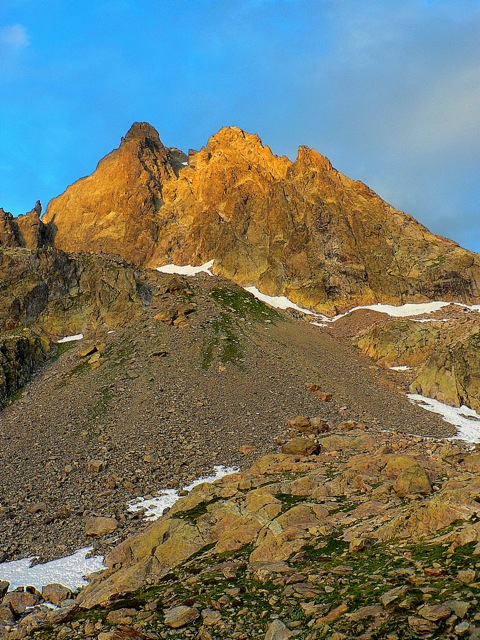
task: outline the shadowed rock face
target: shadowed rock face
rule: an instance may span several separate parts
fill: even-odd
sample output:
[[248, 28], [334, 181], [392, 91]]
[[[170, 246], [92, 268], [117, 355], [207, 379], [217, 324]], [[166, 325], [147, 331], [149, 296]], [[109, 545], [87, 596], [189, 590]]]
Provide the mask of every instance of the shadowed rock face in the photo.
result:
[[155, 267], [169, 262], [198, 264], [215, 258], [215, 271], [243, 285], [257, 285], [265, 294], [285, 294], [297, 303], [329, 313], [360, 304], [378, 301], [396, 303], [442, 298], [472, 302], [480, 299], [480, 257], [441, 237], [435, 236], [411, 217], [394, 209], [361, 182], [351, 180], [334, 169], [328, 160], [310, 148], [300, 147], [296, 161], [276, 156], [257, 137], [234, 127], [220, 130], [201, 151], [184, 156], [179, 150], [164, 148], [156, 131], [147, 123], [135, 123], [118, 148], [105, 157], [92, 175], [80, 180], [49, 204], [43, 222], [53, 225], [56, 246], [68, 251], [96, 251], [118, 254], [133, 264]]
[[20, 242], [19, 239], [18, 227], [12, 214], [6, 211], [2, 208], [0, 208], [0, 246], [7, 247], [7, 248], [18, 247]]
[[45, 361], [49, 352], [49, 340], [42, 339], [26, 328], [11, 335], [0, 338], [0, 410], [4, 406], [6, 399], [20, 389], [23, 385], [27, 383], [38, 365]]
[[81, 255], [74, 257], [52, 248], [31, 251], [24, 249], [0, 249], [0, 332], [35, 326], [36, 331], [50, 337], [59, 337], [88, 330], [92, 331], [104, 324], [112, 327], [120, 325], [133, 319], [141, 312], [147, 292], [134, 269], [122, 262], [117, 262], [102, 257]]

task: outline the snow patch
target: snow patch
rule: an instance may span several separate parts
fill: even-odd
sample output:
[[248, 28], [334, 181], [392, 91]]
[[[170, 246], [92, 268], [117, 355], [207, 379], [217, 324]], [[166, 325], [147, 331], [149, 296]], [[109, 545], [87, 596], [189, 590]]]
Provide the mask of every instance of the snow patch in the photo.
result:
[[449, 302], [435, 301], [434, 302], [422, 303], [410, 303], [398, 306], [383, 304], [376, 304], [363, 307], [358, 307], [355, 309], [368, 309], [388, 314], [392, 317], [408, 317], [432, 313], [437, 311], [449, 305]]
[[390, 367], [391, 370], [398, 371], [404, 371], [411, 370], [411, 367], [402, 365], [403, 366], [394, 366]]
[[442, 416], [445, 421], [457, 427], [457, 435], [452, 438], [462, 440], [468, 442], [475, 443], [480, 442], [480, 415], [468, 407], [464, 405], [460, 407], [452, 407], [434, 399], [417, 394], [408, 394], [407, 396], [412, 403], [416, 403], [423, 408], [427, 410]]
[[5, 580], [10, 583], [9, 590], [14, 590], [20, 586], [32, 586], [41, 591], [42, 587], [54, 583], [58, 583], [72, 590], [76, 590], [87, 583], [85, 576], [97, 571], [105, 569], [103, 562], [103, 556], [86, 557], [93, 547], [88, 547], [79, 550], [73, 555], [42, 564], [31, 566], [32, 562], [37, 557], [32, 557], [20, 560], [0, 563], [0, 580]]
[[[127, 509], [132, 512], [145, 511], [144, 519], [150, 521], [155, 520], [162, 516], [165, 509], [170, 508], [177, 502], [180, 497], [178, 489], [165, 489], [160, 491], [156, 497], [150, 499], [146, 499], [141, 497], [130, 502]], [[219, 465], [214, 467], [214, 474], [209, 476], [201, 477], [195, 480], [190, 484], [183, 488], [184, 491], [190, 491], [196, 486], [205, 482], [210, 483], [223, 477], [238, 472], [237, 468]]]
[[294, 303], [290, 301], [287, 297], [283, 296], [271, 296], [261, 293], [254, 285], [249, 287], [245, 287], [246, 291], [252, 294], [258, 299], [266, 303], [275, 308], [284, 310], [290, 308], [294, 309], [305, 314], [313, 315], [312, 311], [300, 307]]
[[332, 323], [358, 310], [370, 310], [386, 314], [392, 317], [408, 317], [436, 312], [440, 309], [451, 304], [448, 302], [441, 302], [420, 303], [410, 303], [398, 306], [383, 304], [380, 303], [371, 305], [355, 307], [345, 313], [330, 317], [319, 315], [324, 322]]
[[197, 267], [190, 265], [181, 266], [173, 264], [166, 265], [159, 267], [157, 267], [157, 271], [164, 273], [190, 276], [194, 276], [201, 272], [206, 273], [211, 276], [215, 275], [210, 271], [214, 264], [214, 260], [210, 261]]
[[479, 312], [480, 312], [480, 305], [469, 305], [462, 303], [452, 303], [458, 306], [462, 307], [470, 311]]
[[60, 338], [57, 342], [58, 344], [81, 340], [85, 337], [84, 336], [83, 334], [75, 334], [77, 335], [66, 336], [61, 339]]
[[[362, 310], [370, 310], [386, 314], [392, 317], [402, 318], [428, 314], [433, 313], [451, 304], [450, 302], [436, 301], [425, 303], [409, 303], [397, 306], [379, 303], [365, 306], [357, 306], [344, 313], [331, 317], [326, 316], [301, 307], [297, 305], [284, 296], [271, 296], [261, 293], [255, 286], [245, 287], [246, 291], [252, 294], [257, 298], [275, 308], [284, 310], [290, 308], [313, 317], [310, 324], [322, 327], [327, 325], [347, 316], [355, 311]], [[464, 305], [460, 303], [454, 303], [464, 307], [475, 311], [480, 311], [480, 305]], [[418, 322], [428, 322], [437, 321], [436, 319], [419, 319]], [[441, 321], [448, 321], [447, 318]]]
[[[342, 318], [347, 316], [355, 311], [362, 310], [370, 310], [386, 314], [392, 317], [409, 317], [433, 313], [451, 304], [455, 304], [471, 311], [480, 312], [480, 305], [466, 305], [462, 303], [453, 303], [441, 301], [435, 301], [427, 303], [409, 303], [397, 306], [378, 303], [371, 305], [354, 307], [347, 312], [330, 317], [315, 313], [313, 315], [320, 321], [314, 321], [310, 323], [317, 326], [327, 326], [327, 323], [333, 323]], [[448, 318], [441, 319], [433, 318], [422, 318], [414, 320], [417, 322], [448, 322]]]

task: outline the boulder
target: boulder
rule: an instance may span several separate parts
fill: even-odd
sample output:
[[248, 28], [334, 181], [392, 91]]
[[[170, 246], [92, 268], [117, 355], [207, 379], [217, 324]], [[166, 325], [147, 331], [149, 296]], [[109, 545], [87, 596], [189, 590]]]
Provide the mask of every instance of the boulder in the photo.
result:
[[400, 456], [392, 456], [387, 459], [387, 462], [384, 468], [384, 472], [387, 477], [390, 481], [395, 481], [403, 470], [419, 466], [418, 463], [413, 457], [402, 455]]
[[305, 416], [302, 415], [287, 419], [287, 426], [293, 429], [300, 430], [308, 429], [310, 426], [310, 422]]
[[427, 620], [434, 621], [445, 620], [451, 616], [452, 610], [449, 606], [445, 604], [439, 605], [424, 605], [417, 611], [418, 615]]
[[168, 610], [165, 614], [165, 624], [172, 629], [180, 628], [188, 625], [197, 619], [201, 615], [196, 608], [181, 605]]
[[287, 640], [294, 635], [286, 626], [280, 619], [276, 619], [268, 626], [267, 632], [265, 636], [265, 640]]
[[281, 451], [286, 454], [291, 455], [304, 456], [308, 456], [316, 454], [320, 451], [320, 447], [317, 443], [312, 440], [305, 438], [295, 438], [284, 444], [281, 448]]
[[87, 471], [94, 473], [98, 473], [104, 470], [106, 466], [106, 462], [102, 460], [89, 460], [87, 463]]
[[85, 526], [85, 535], [92, 537], [101, 537], [108, 534], [112, 533], [118, 528], [119, 524], [116, 518], [108, 517], [91, 517], [86, 519]]
[[399, 497], [404, 497], [408, 495], [413, 495], [420, 494], [425, 495], [431, 493], [431, 486], [430, 481], [426, 472], [419, 464], [402, 470], [399, 474], [393, 485], [393, 489]]
[[60, 605], [61, 602], [72, 597], [72, 592], [69, 588], [57, 583], [52, 583], [47, 585], [42, 588], [42, 596], [45, 601], [50, 602], [55, 605]]
[[33, 593], [29, 591], [17, 590], [16, 591], [8, 592], [4, 597], [2, 601], [2, 606], [10, 606], [14, 613], [18, 615], [24, 613], [28, 607], [32, 607], [38, 604], [40, 600], [38, 593]]
[[411, 630], [416, 634], [423, 636], [429, 636], [435, 632], [438, 627], [437, 623], [419, 617], [413, 616], [408, 616], [408, 624]]

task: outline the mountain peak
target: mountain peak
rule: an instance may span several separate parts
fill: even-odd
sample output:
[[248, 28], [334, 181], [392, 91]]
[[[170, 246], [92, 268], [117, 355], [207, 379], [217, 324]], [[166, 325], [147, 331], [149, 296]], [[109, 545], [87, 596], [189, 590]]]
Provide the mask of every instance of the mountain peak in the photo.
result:
[[133, 140], [144, 141], [148, 140], [153, 142], [160, 147], [164, 146], [161, 141], [158, 133], [156, 129], [147, 122], [134, 122], [127, 133], [123, 139], [122, 137], [122, 144]]
[[308, 146], [303, 145], [298, 148], [296, 164], [302, 167], [314, 166], [320, 169], [327, 171], [334, 170], [329, 159], [319, 153], [314, 149], [308, 147]]
[[207, 147], [210, 151], [225, 146], [237, 148], [256, 148], [260, 150], [265, 148], [260, 138], [257, 134], [250, 134], [238, 127], [234, 126], [230, 127], [223, 127], [209, 139]]
[[49, 204], [44, 221], [55, 221], [55, 246], [68, 251], [96, 251], [118, 255], [135, 264], [154, 268], [166, 263], [199, 264], [214, 258], [217, 272], [245, 286], [254, 285], [268, 295], [285, 295], [301, 306], [333, 314], [353, 306], [384, 302], [391, 304], [439, 299], [475, 302], [480, 299], [480, 258], [431, 234], [411, 218], [389, 206], [365, 186], [334, 170], [329, 160], [308, 146], [300, 146], [295, 163], [276, 155], [256, 136], [236, 127], [224, 127], [210, 138], [206, 146], [193, 159], [163, 146], [155, 129], [147, 123], [135, 123], [122, 141], [122, 145], [100, 162], [97, 172], [75, 184]]

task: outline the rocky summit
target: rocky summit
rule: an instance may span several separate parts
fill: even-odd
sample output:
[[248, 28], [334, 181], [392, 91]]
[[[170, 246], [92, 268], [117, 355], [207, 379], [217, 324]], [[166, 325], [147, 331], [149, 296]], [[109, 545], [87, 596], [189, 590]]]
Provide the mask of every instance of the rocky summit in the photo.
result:
[[[63, 639], [324, 640], [480, 639], [480, 422], [474, 410], [480, 411], [480, 257], [425, 229], [411, 217], [392, 208], [366, 186], [339, 173], [317, 152], [301, 146], [296, 161], [274, 155], [257, 137], [234, 127], [222, 129], [199, 151], [165, 148], [153, 126], [137, 122], [93, 174], [78, 181], [43, 209], [39, 201], [30, 212], [17, 218], [0, 208], [0, 636], [6, 640]], [[33, 558], [42, 563], [89, 549], [106, 563], [82, 589], [50, 577], [40, 583], [28, 573], [17, 579], [10, 562]], [[451, 415], [470, 420], [459, 441], [456, 427], [411, 401], [414, 393], [445, 403]], [[212, 263], [211, 269], [179, 271], [173, 266]], [[226, 467], [230, 473], [212, 483], [199, 480]], [[398, 309], [376, 304], [428, 303]], [[282, 302], [260, 294], [288, 296]], [[171, 274], [155, 268], [169, 264]]]
[[451, 241], [432, 234], [411, 217], [392, 208], [363, 183], [348, 178], [333, 168], [329, 160], [308, 147], [300, 147], [296, 161], [274, 155], [258, 138], [235, 127], [221, 129], [200, 151], [187, 153], [163, 146], [155, 129], [146, 123], [135, 123], [118, 147], [103, 159], [93, 174], [80, 180], [49, 204], [42, 221], [50, 227], [56, 247], [68, 251], [93, 251], [119, 255], [131, 263], [154, 268], [168, 263], [199, 264], [215, 259], [214, 271], [244, 286], [254, 285], [268, 295], [285, 295], [298, 304], [328, 313], [378, 301], [396, 304], [441, 299], [469, 302], [480, 301], [480, 258]]

